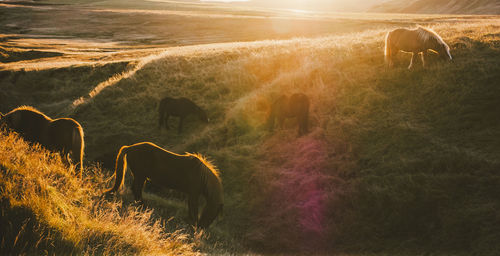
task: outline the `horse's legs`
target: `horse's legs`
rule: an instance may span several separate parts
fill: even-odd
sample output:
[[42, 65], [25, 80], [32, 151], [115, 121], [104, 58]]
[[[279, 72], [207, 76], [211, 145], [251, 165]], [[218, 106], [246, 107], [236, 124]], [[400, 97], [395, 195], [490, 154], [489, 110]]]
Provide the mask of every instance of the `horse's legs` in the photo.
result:
[[388, 57], [389, 62], [389, 66], [390, 68], [394, 67], [394, 62], [395, 58], [399, 51], [399, 50], [393, 47], [392, 49], [391, 47], [389, 58]]
[[270, 132], [273, 132], [274, 128], [274, 124], [275, 120], [273, 119], [275, 119], [274, 115], [271, 114], [268, 119], [267, 125]]
[[179, 135], [182, 131], [182, 129], [184, 117], [180, 117], [180, 119], [178, 129], [178, 130]]
[[279, 129], [281, 130], [283, 129], [284, 121], [284, 117], [280, 116], [278, 119], [278, 121]]
[[308, 119], [307, 115], [300, 117], [299, 120], [299, 125], [298, 136], [300, 136], [306, 134], [308, 131]]
[[409, 64], [408, 69], [412, 69], [414, 61], [416, 60], [418, 53], [417, 54], [413, 53], [412, 52], [412, 57], [410, 62], [410, 66]]
[[135, 200], [138, 201], [143, 202], [142, 195], [142, 191], [146, 178], [142, 176], [137, 175], [135, 176], [134, 177], [133, 184], [132, 188]]
[[161, 110], [159, 113], [159, 120], [158, 118], [159, 125], [159, 129], [161, 130], [163, 122], [163, 114]]
[[190, 194], [188, 200], [188, 205], [189, 217], [193, 224], [196, 225], [198, 224], [198, 202], [199, 196], [196, 194]]
[[426, 66], [425, 62], [425, 58], [428, 56], [426, 56], [427, 54], [427, 50], [424, 50], [421, 54], [422, 66], [424, 67]]
[[167, 130], [169, 129], [168, 122], [169, 116], [171, 115], [167, 114], [164, 119], [164, 124]]

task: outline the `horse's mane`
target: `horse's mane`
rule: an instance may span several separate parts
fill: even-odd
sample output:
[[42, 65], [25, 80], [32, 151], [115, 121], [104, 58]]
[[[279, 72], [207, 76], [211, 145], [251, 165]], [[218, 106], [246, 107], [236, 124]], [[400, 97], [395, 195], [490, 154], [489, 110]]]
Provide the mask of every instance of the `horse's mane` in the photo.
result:
[[214, 164], [204, 156], [198, 153], [186, 153], [186, 156], [189, 156], [197, 158], [200, 162], [200, 164], [203, 164], [220, 182], [220, 179], [219, 172]]
[[424, 43], [428, 41], [432, 38], [434, 38], [439, 44], [444, 45], [448, 48], [450, 48], [448, 46], [440, 36], [433, 30], [432, 29], [419, 26], [418, 26], [417, 30], [418, 36], [418, 38], [424, 42]]
[[202, 176], [204, 176], [206, 193], [208, 198], [212, 201], [222, 203], [223, 199], [222, 185], [221, 179], [219, 175], [219, 172], [215, 166], [205, 157], [198, 153], [186, 153], [186, 156], [192, 157], [198, 160], [200, 166], [200, 170], [202, 170]]
[[42, 112], [35, 108], [31, 106], [23, 105], [12, 110], [8, 113], [6, 114], [9, 114], [19, 110], [25, 110], [34, 112], [41, 115], [47, 119], [47, 120], [51, 120], [53, 119], [49, 117]]

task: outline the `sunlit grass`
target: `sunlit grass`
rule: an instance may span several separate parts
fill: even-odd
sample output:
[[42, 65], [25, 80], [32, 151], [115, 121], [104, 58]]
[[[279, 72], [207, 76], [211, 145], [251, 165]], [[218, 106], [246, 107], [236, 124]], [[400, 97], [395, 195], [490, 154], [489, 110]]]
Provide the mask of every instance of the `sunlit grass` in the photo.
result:
[[77, 179], [73, 165], [69, 170], [64, 167], [58, 155], [49, 153], [39, 147], [31, 147], [13, 134], [0, 134], [0, 175], [2, 223], [2, 252], [16, 254], [36, 254], [44, 252], [59, 254], [83, 254], [126, 255], [130, 254], [147, 255], [165, 255], [194, 254], [192, 245], [181, 231], [171, 234], [164, 231], [163, 221], [153, 218], [151, 210], [143, 210], [130, 206], [125, 206], [118, 202], [111, 202], [100, 199], [101, 192], [108, 183], [100, 169], [87, 166], [83, 180]]
[[[129, 63], [76, 67], [26, 72], [12, 71], [4, 74], [2, 82], [9, 90], [0, 95], [8, 100], [4, 107], [20, 104], [34, 105], [51, 115], [72, 116], [82, 123], [86, 133], [87, 159], [100, 161], [111, 168], [119, 146], [149, 140], [175, 152], [199, 152], [212, 158], [220, 170], [225, 190], [224, 216], [206, 231], [201, 249], [215, 253], [238, 253], [250, 251], [283, 253], [386, 252], [390, 255], [409, 255], [442, 252], [448, 254], [471, 252], [480, 255], [494, 255], [499, 234], [496, 215], [498, 188], [499, 130], [497, 101], [499, 18], [477, 16], [397, 15], [375, 14], [363, 17], [338, 14], [348, 20], [373, 19], [373, 24], [358, 23], [339, 32], [302, 37], [246, 42], [215, 43], [164, 48], [142, 55], [130, 51]], [[407, 71], [409, 55], [400, 53], [397, 69], [386, 69], [383, 59], [383, 39], [388, 30], [398, 26], [414, 27], [418, 24], [433, 27], [451, 47], [455, 63], [441, 63], [432, 55], [428, 67]], [[311, 133], [297, 139], [294, 120], [286, 120], [285, 129], [270, 133], [264, 127], [270, 102], [280, 93], [305, 92], [311, 100]], [[157, 101], [166, 95], [174, 97], [188, 97], [208, 111], [211, 122], [207, 125], [188, 118], [184, 134], [157, 129]], [[145, 200], [163, 220], [173, 217], [181, 225], [186, 214], [184, 198], [147, 186]], [[103, 175], [96, 173], [98, 186], [110, 173]], [[128, 207], [130, 193], [123, 193], [124, 207]], [[58, 88], [48, 97], [41, 88]], [[105, 210], [114, 203], [103, 202]]]
[[[434, 151], [435, 142], [433, 128], [437, 119], [422, 123], [418, 108], [421, 102], [416, 101], [403, 108], [401, 113], [388, 107], [398, 105], [402, 97], [410, 97], [422, 88], [422, 93], [445, 88], [445, 82], [453, 84], [452, 76], [447, 76], [445, 81], [436, 78], [456, 69], [466, 70], [484, 60], [473, 56], [481, 53], [481, 44], [495, 45], [493, 36], [500, 26], [488, 23], [446, 24], [433, 26], [451, 46], [456, 60], [454, 65], [440, 63], [434, 58], [430, 67], [409, 73], [405, 68], [409, 56], [401, 53], [400, 60], [401, 68], [386, 70], [383, 60], [383, 39], [386, 31], [382, 29], [370, 30], [360, 33], [311, 39], [276, 40], [245, 43], [219, 44], [173, 48], [144, 66], [131, 77], [120, 81], [95, 96], [89, 105], [75, 109], [76, 118], [82, 119], [88, 132], [94, 139], [89, 147], [90, 158], [107, 154], [100, 141], [106, 141], [110, 153], [122, 144], [143, 140], [153, 141], [175, 151], [198, 151], [213, 157], [221, 170], [227, 199], [224, 221], [216, 224], [212, 233], [224, 240], [233, 235], [247, 242], [250, 247], [265, 250], [310, 250], [311, 246], [317, 250], [337, 249], [336, 243], [327, 242], [337, 236], [339, 248], [354, 246], [342, 238], [357, 242], [356, 232], [366, 232], [373, 237], [372, 230], [386, 227], [378, 219], [364, 220], [371, 209], [383, 213], [385, 208], [372, 208], [368, 199], [358, 198], [372, 194], [382, 197], [397, 198], [397, 193], [386, 195], [375, 187], [370, 188], [371, 175], [380, 175], [376, 182], [385, 183], [384, 172], [401, 165], [399, 172], [426, 165], [426, 161], [444, 164], [454, 158], [436, 156], [422, 161], [412, 158], [411, 145]], [[295, 138], [295, 128], [289, 128], [274, 135], [267, 134], [264, 127], [267, 103], [280, 93], [305, 92], [312, 100], [312, 132], [300, 140]], [[183, 136], [168, 132], [160, 133], [156, 128], [156, 103], [162, 95], [189, 97], [208, 110], [211, 122], [207, 127], [192, 120]], [[383, 151], [389, 146], [373, 140], [381, 136], [390, 144], [393, 121], [409, 117], [409, 126], [416, 134], [409, 136], [400, 133], [393, 143], [409, 144], [408, 148], [393, 147], [395, 151]], [[458, 146], [452, 137], [447, 137], [449, 148], [459, 147], [458, 155], [472, 150], [472, 157], [488, 168], [495, 164], [484, 150]], [[306, 153], [308, 145], [316, 145], [326, 143], [316, 155], [326, 155], [328, 160], [314, 160]], [[349, 215], [359, 217], [362, 224], [356, 225], [358, 231], [348, 232]], [[109, 134], [102, 132], [103, 127], [118, 132], [119, 141], [106, 139]], [[448, 173], [441, 178], [426, 177], [432, 185], [446, 182]], [[359, 203], [356, 215], [351, 205], [344, 205], [346, 197]], [[429, 140], [429, 149], [423, 144], [414, 144], [413, 137]], [[365, 246], [378, 248], [392, 244], [390, 239], [377, 246], [368, 242]], [[412, 213], [404, 212], [397, 216], [403, 224]], [[431, 104], [438, 104], [451, 96], [443, 95]], [[319, 211], [313, 219], [300, 211], [310, 212]], [[317, 238], [314, 243], [306, 242], [308, 235]], [[118, 120], [119, 113], [127, 113], [127, 118]], [[303, 198], [301, 192], [317, 196]], [[278, 199], [280, 194], [288, 196], [289, 200]], [[404, 175], [395, 179], [404, 184]], [[364, 184], [367, 190], [359, 189], [357, 184]], [[283, 230], [294, 231], [283, 237]], [[252, 182], [250, 188], [245, 185], [248, 179]], [[379, 171], [375, 174], [369, 172], [374, 168]], [[371, 139], [372, 132], [380, 133]], [[302, 179], [305, 184], [294, 184]], [[443, 155], [454, 154], [445, 150]], [[353, 188], [360, 190], [352, 195]], [[283, 240], [273, 238], [281, 235]], [[431, 86], [438, 81], [440, 86]], [[475, 53], [467, 54], [466, 49]], [[467, 87], [476, 88], [471, 83]], [[286, 147], [290, 143], [296, 147]], [[309, 229], [312, 233], [302, 232]]]

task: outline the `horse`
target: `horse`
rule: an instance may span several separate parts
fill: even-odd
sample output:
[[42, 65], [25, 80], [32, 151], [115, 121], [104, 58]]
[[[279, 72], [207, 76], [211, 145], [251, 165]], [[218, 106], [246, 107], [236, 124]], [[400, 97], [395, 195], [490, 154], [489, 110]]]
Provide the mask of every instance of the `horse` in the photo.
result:
[[[222, 211], [223, 205], [223, 188], [217, 169], [201, 155], [188, 153], [182, 155], [170, 152], [150, 142], [143, 142], [121, 147], [116, 159], [115, 172], [115, 182], [113, 187], [104, 193], [107, 194], [118, 191], [122, 185], [124, 180], [124, 175], [128, 164], [129, 168], [133, 175], [133, 184], [132, 190], [136, 201], [143, 203], [142, 196], [142, 192], [145, 181], [148, 179], [154, 184], [179, 191], [188, 194], [188, 204], [189, 218], [197, 226], [203, 228], [207, 228]], [[206, 198], [206, 205], [203, 210], [200, 218], [198, 220], [198, 200], [201, 194]]]
[[285, 118], [291, 118], [296, 117], [299, 123], [298, 134], [300, 136], [308, 132], [308, 127], [309, 105], [310, 105], [308, 97], [302, 93], [296, 93], [288, 97], [285, 95], [280, 96], [272, 103], [270, 113], [268, 119], [269, 130], [273, 132], [275, 119], [278, 119], [278, 123], [280, 127], [283, 127], [283, 123]]
[[68, 154], [72, 163], [78, 166], [78, 175], [81, 179], [83, 168], [84, 142], [84, 134], [81, 125], [73, 119], [69, 118], [63, 118], [53, 119], [47, 116], [43, 113], [32, 107], [26, 106], [22, 106], [14, 109], [5, 115], [0, 112], [0, 124], [5, 125], [11, 130], [16, 132], [29, 142], [33, 143], [37, 143], [49, 150], [62, 153], [62, 159], [65, 164], [69, 166]]
[[410, 52], [413, 54], [408, 69], [412, 68], [418, 54], [422, 52], [421, 57], [423, 67], [425, 67], [425, 60], [428, 50], [431, 50], [437, 52], [441, 58], [452, 61], [452, 57], [450, 53], [450, 48], [438, 34], [432, 30], [427, 28], [419, 27], [413, 30], [401, 28], [396, 29], [387, 33], [385, 41], [385, 59], [389, 67], [394, 67], [394, 58], [399, 51]]
[[159, 126], [160, 130], [164, 125], [168, 130], [168, 119], [171, 115], [179, 117], [180, 119], [178, 127], [178, 133], [181, 133], [183, 124], [184, 118], [189, 115], [197, 115], [200, 120], [206, 123], [208, 123], [209, 120], [205, 111], [194, 103], [194, 102], [184, 97], [178, 98], [165, 97], [160, 101], [159, 106]]

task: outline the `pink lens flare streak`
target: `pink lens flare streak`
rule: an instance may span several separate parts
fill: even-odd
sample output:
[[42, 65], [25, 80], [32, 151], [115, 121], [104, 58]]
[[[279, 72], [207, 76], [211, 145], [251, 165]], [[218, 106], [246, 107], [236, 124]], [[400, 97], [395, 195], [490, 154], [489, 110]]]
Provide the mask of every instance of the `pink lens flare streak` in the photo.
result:
[[323, 173], [327, 162], [328, 155], [326, 151], [326, 143], [322, 139], [310, 134], [309, 136], [300, 138], [291, 143], [287, 142], [276, 143], [269, 150], [281, 156], [276, 156], [281, 160], [286, 158], [283, 165], [275, 169], [276, 173], [276, 179], [273, 183], [277, 192], [273, 195], [275, 202], [272, 206], [280, 208], [277, 212], [281, 215], [295, 215], [296, 220], [298, 227], [303, 235], [303, 243], [311, 245], [313, 240], [316, 246], [318, 242], [323, 241], [326, 234], [326, 207], [327, 191], [325, 191], [327, 179]]

